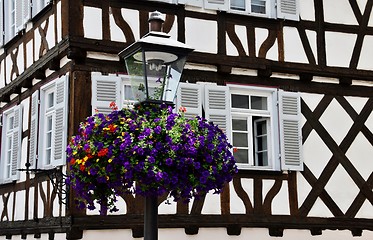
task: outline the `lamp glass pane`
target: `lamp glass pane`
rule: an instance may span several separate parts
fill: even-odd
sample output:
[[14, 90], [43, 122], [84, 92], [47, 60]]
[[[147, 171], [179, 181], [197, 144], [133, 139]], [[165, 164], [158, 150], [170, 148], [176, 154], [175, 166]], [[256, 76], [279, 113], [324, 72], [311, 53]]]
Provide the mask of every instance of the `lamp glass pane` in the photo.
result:
[[141, 102], [147, 99], [147, 94], [146, 83], [143, 64], [142, 59], [142, 51], [139, 51], [125, 59], [125, 63], [128, 75], [130, 76], [131, 87], [133, 94], [133, 98]]
[[176, 95], [177, 89], [181, 78], [182, 72], [183, 69], [186, 61], [186, 57], [181, 57], [176, 61], [172, 63], [168, 66], [167, 74], [165, 78], [164, 79], [165, 85], [164, 83], [164, 88], [162, 100], [165, 101], [169, 102], [173, 102]]

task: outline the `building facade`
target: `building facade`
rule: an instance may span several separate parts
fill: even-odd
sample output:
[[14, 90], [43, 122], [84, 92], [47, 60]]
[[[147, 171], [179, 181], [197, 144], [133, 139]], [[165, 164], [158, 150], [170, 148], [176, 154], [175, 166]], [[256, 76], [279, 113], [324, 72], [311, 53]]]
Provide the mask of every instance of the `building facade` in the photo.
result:
[[0, 0], [0, 27], [3, 33], [0, 38], [0, 111], [1, 115], [0, 202], [0, 239], [101, 239], [109, 236], [113, 239], [138, 239], [143, 237], [143, 198], [131, 195], [121, 196], [118, 204], [121, 211], [101, 217], [98, 211], [79, 211], [74, 204], [74, 192], [64, 186], [63, 177], [68, 168], [65, 150], [69, 138], [76, 133], [80, 122], [97, 111], [105, 113], [113, 100], [120, 107], [129, 107], [135, 103], [124, 64], [118, 57], [119, 52], [149, 31], [148, 22], [149, 13], [156, 10], [165, 14], [163, 30], [174, 38], [196, 49], [188, 58], [175, 104], [187, 108], [187, 115], [202, 115], [222, 128], [234, 146], [233, 150], [240, 171], [220, 195], [209, 194], [188, 204], [172, 202], [167, 196], [159, 199], [159, 234], [161, 239], [270, 239], [281, 237], [285, 239], [373, 239], [373, 113], [373, 17], [371, 0], [334, 1], [330, 0], [44, 0]]

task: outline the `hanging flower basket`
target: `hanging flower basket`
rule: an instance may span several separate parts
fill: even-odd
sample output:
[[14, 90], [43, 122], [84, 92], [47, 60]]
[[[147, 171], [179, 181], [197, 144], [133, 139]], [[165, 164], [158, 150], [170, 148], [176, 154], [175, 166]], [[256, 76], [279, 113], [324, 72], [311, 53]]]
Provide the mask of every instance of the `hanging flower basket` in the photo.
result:
[[232, 175], [238, 171], [234, 159], [230, 151], [231, 146], [228, 142], [224, 133], [215, 125], [199, 117], [188, 119], [181, 114], [173, 113], [171, 107], [155, 105], [140, 105], [134, 110], [125, 109], [119, 110], [114, 109], [109, 115], [96, 114], [87, 118], [80, 126], [78, 135], [72, 137], [67, 148], [67, 157], [70, 164], [70, 173], [67, 181], [76, 192], [76, 200], [81, 208], [95, 209], [94, 203], [95, 201], [112, 211], [117, 211], [115, 204], [117, 196], [127, 193], [145, 196], [159, 196], [167, 193], [176, 201], [181, 200], [188, 201], [193, 197], [199, 197], [212, 190], [216, 193], [220, 192], [224, 184], [232, 180]]

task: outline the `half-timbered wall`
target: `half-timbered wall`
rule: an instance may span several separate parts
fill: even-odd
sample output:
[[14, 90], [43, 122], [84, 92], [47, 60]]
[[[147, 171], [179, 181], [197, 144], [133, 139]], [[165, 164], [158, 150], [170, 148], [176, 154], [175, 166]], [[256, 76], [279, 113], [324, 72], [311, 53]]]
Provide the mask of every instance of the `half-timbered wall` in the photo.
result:
[[[148, 14], [157, 9], [165, 14], [164, 32], [196, 49], [189, 57], [183, 76], [184, 83], [209, 82], [219, 85], [236, 84], [276, 88], [291, 92], [299, 92], [301, 96], [303, 171], [275, 171], [241, 170], [220, 196], [209, 194], [204, 198], [186, 205], [164, 198], [159, 199], [159, 231], [161, 239], [248, 239], [271, 239], [282, 236], [288, 239], [310, 238], [317, 239], [356, 239], [371, 239], [373, 229], [373, 166], [370, 162], [373, 151], [373, 118], [372, 111], [373, 63], [371, 59], [373, 52], [373, 24], [372, 1], [350, 1], [315, 0], [299, 1], [299, 20], [278, 19], [207, 9], [198, 1], [183, 1], [196, 4], [174, 4], [179, 1], [100, 0], [57, 0], [40, 15], [28, 22], [24, 32], [5, 45], [0, 56], [0, 87], [1, 113], [18, 103], [23, 107], [21, 168], [28, 161], [32, 94], [46, 83], [69, 73], [69, 93], [68, 136], [73, 135], [80, 121], [91, 113], [93, 76], [120, 77], [124, 70], [117, 55], [119, 51], [148, 32]], [[22, 172], [17, 183], [0, 184], [0, 239], [18, 238], [39, 239], [101, 239], [109, 236], [116, 239], [137, 239], [142, 236], [143, 198], [125, 195], [120, 201], [119, 212], [106, 217], [100, 216], [98, 210], [84, 213], [76, 211], [72, 201], [66, 206], [61, 203], [46, 174], [27, 174]]]

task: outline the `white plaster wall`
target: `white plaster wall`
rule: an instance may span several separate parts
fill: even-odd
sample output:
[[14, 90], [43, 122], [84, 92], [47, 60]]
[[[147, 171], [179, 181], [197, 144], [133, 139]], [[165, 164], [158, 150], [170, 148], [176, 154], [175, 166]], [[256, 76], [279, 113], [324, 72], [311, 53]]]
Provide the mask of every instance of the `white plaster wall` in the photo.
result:
[[[325, 187], [325, 189], [344, 214], [347, 211], [358, 194], [360, 190], [341, 164], [339, 164]], [[320, 137], [313, 129], [303, 146], [303, 152], [304, 162], [314, 175], [318, 178], [331, 158], [333, 154]], [[346, 136], [353, 123], [352, 119], [334, 98], [319, 120], [334, 140], [339, 145]], [[370, 175], [373, 171], [373, 165], [369, 164], [373, 151], [371, 144], [364, 135], [360, 132], [346, 152], [346, 156], [363, 179], [367, 180]], [[334, 216], [319, 197], [316, 202], [312, 207], [308, 216], [334, 217]], [[301, 206], [305, 199], [311, 191], [311, 187], [299, 172], [298, 179], [299, 206]], [[311, 94], [302, 93], [302, 98], [312, 111], [316, 108], [323, 95]], [[346, 99], [353, 108], [359, 114], [367, 102], [367, 98], [353, 97], [346, 97]], [[373, 207], [369, 202], [365, 202], [362, 208], [358, 213], [359, 217], [373, 218]], [[371, 116], [364, 125], [371, 130], [373, 126], [373, 117]]]
[[41, 39], [40, 35], [38, 31], [35, 31], [34, 34], [34, 50], [35, 48], [34, 55], [34, 61], [37, 61], [39, 58], [39, 52], [41, 44]]
[[[49, 17], [49, 19], [48, 28], [46, 38], [48, 43], [49, 49], [53, 48], [56, 44], [56, 33], [54, 28], [55, 24], [54, 16], [53, 15]], [[41, 25], [44, 27], [44, 24]], [[37, 32], [39, 32], [38, 30]]]
[[337, 4], [335, 0], [324, 0], [322, 1], [324, 8], [324, 18], [326, 22], [335, 23], [345, 24], [358, 25], [357, 21], [350, 5], [348, 0], [338, 0]]
[[83, 20], [84, 32], [84, 37], [94, 39], [102, 39], [102, 10], [98, 8], [88, 7], [84, 7], [84, 16]]
[[[359, 62], [357, 67], [360, 69], [369, 70], [373, 70], [373, 64], [372, 60], [373, 52], [373, 36], [365, 36], [364, 39], [360, 56]], [[370, 18], [373, 18], [373, 14], [372, 17]]]
[[330, 66], [345, 67], [349, 67], [352, 55], [356, 40], [356, 34], [350, 34], [331, 32], [326, 32], [325, 35], [326, 49], [327, 65]]
[[[248, 55], [249, 54], [248, 49], [248, 45], [247, 38], [246, 33], [247, 35], [246, 27], [241, 25], [235, 25], [235, 32], [240, 40], [241, 40], [241, 43], [245, 51], [246, 55]], [[234, 56], [238, 56], [238, 52], [236, 47], [233, 44], [231, 40], [228, 35], [227, 33], [226, 35], [226, 39], [227, 55]]]
[[296, 28], [286, 27], [285, 26], [283, 30], [284, 38], [284, 49], [285, 61], [288, 62], [293, 62], [308, 63], [308, 60], [304, 51], [304, 48], [301, 42], [298, 32]]
[[300, 16], [302, 20], [306, 20], [313, 21], [315, 20], [315, 18], [314, 1], [312, 0], [301, 0], [303, 1], [298, 1], [300, 10]]
[[[139, 11], [137, 10], [125, 9], [121, 9], [121, 13], [124, 20], [130, 25], [131, 29], [133, 32], [135, 39], [139, 39]], [[111, 40], [116, 41], [123, 42], [127, 41], [122, 31], [116, 24], [114, 18], [112, 14], [110, 14], [110, 22]]]
[[29, 41], [26, 45], [26, 68], [29, 68], [33, 63], [33, 41]]
[[186, 43], [197, 51], [204, 52], [213, 53], [217, 53], [217, 23], [214, 21], [202, 20], [191, 18], [185, 18], [185, 29]]
[[57, 4], [57, 24], [56, 22], [57, 26], [57, 40], [58, 42], [62, 40], [62, 15], [61, 2], [60, 0]]

